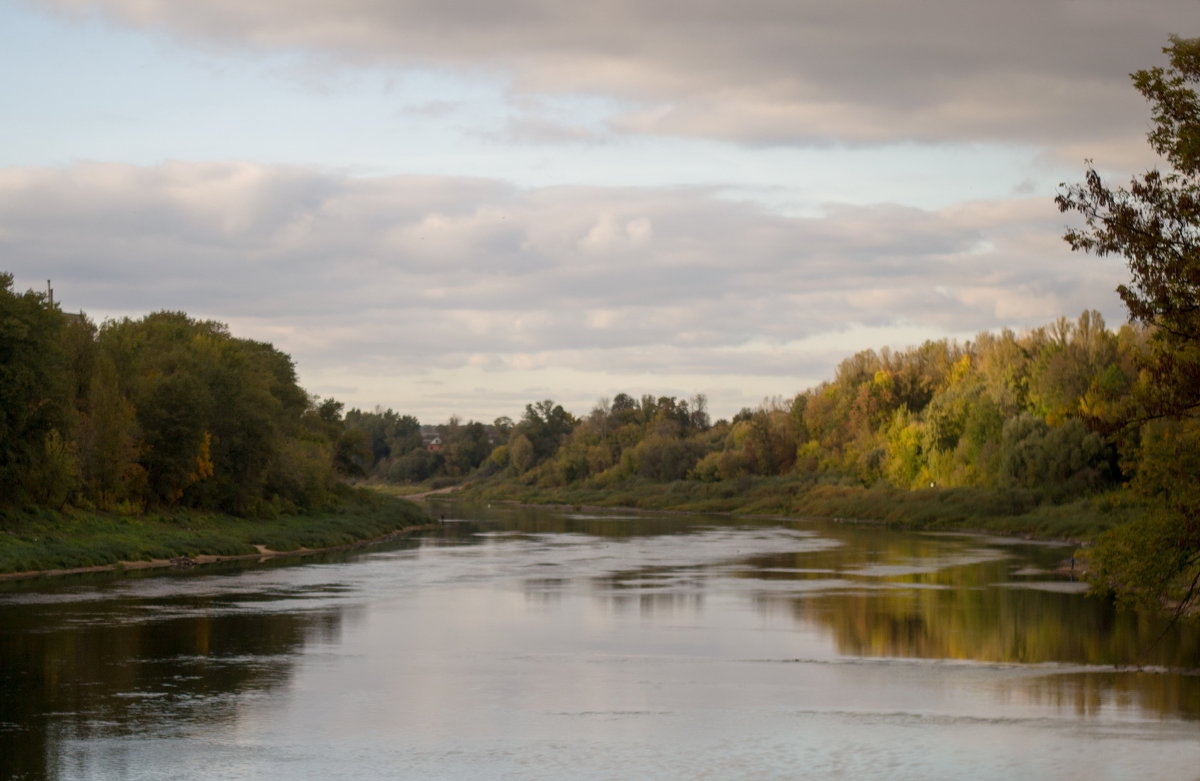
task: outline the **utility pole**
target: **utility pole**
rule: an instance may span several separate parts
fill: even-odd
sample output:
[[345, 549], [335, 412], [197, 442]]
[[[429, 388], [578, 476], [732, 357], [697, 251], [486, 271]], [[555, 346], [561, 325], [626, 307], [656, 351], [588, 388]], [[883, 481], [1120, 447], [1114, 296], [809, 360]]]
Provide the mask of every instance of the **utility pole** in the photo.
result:
[[52, 309], [54, 306], [53, 288], [51, 286], [51, 280], [48, 279], [47, 282], [48, 298], [49, 306]]

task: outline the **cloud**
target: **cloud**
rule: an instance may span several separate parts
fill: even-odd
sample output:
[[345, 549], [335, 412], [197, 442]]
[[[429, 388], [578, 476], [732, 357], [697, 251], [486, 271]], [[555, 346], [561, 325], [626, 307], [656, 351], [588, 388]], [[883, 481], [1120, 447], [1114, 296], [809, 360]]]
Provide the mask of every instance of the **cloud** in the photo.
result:
[[119, 315], [171, 308], [230, 323], [238, 335], [269, 340], [294, 356], [302, 369], [333, 387], [346, 386], [346, 377], [374, 378], [350, 399], [353, 403], [403, 405], [368, 393], [402, 394], [414, 379], [439, 379], [460, 372], [513, 384], [516, 377], [556, 371], [596, 377], [708, 378], [709, 382], [743, 382], [760, 399], [753, 377], [792, 380], [791, 393], [821, 378], [810, 367], [883, 342], [847, 343], [845, 334], [865, 328], [874, 341], [898, 334], [969, 335], [986, 328], [1034, 326], [1096, 306], [1119, 318], [1113, 287], [1123, 274], [1120, 265], [1072, 256], [1059, 238], [1061, 218], [1048, 198], [967, 203], [935, 212], [892, 205], [829, 205], [821, 216], [791, 218], [748, 203], [728, 202], [709, 189], [560, 187], [523, 190], [492, 180], [430, 176], [355, 177], [343, 173], [241, 163], [169, 164], [150, 167], [92, 163], [61, 168], [0, 168], [0, 248], [19, 284], [33, 287], [49, 276], [66, 308]]
[[[1088, 140], [1101, 143], [1143, 133], [1145, 112], [1126, 75], [1157, 61], [1170, 33], [1190, 34], [1195, 21], [1195, 0], [1089, 1], [1072, 0], [926, 0], [920, 3], [882, 3], [875, 0], [750, 0], [734, 3], [705, 0], [597, 0], [585, 4], [516, 0], [286, 0], [179, 2], [172, 0], [41, 0], [41, 4], [72, 15], [99, 13], [122, 25], [167, 32], [189, 42], [267, 52], [300, 51], [348, 64], [506, 74], [517, 93], [605, 95], [625, 101], [610, 127], [625, 132], [712, 137], [751, 143], [785, 144], [927, 142], [965, 139], [1047, 145]], [[511, 128], [517, 135], [564, 134], [573, 140], [578, 129], [534, 123]]]
[[562, 123], [530, 116], [521, 116], [510, 120], [500, 132], [484, 133], [484, 137], [504, 143], [528, 144], [533, 145], [595, 143], [603, 140], [603, 136], [592, 129], [579, 125]]

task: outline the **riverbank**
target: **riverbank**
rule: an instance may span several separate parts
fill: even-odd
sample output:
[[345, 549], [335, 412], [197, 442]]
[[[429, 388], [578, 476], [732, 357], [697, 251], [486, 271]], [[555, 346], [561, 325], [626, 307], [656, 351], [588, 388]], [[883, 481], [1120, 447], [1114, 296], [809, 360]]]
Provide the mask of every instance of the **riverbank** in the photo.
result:
[[185, 555], [169, 559], [160, 559], [121, 561], [111, 564], [70, 568], [0, 573], [0, 581], [30, 578], [107, 572], [134, 571], [148, 569], [189, 569], [196, 566], [248, 560], [266, 561], [271, 559], [306, 556], [372, 546], [418, 532], [436, 528], [436, 524], [423, 524], [403, 528], [378, 537], [346, 544], [314, 548], [305, 547], [287, 551], [270, 550], [264, 545], [255, 545], [257, 553], [229, 555], [198, 554], [194, 556]]
[[602, 488], [578, 486], [554, 487], [524, 485], [512, 480], [493, 479], [462, 487], [458, 497], [488, 501], [514, 501], [527, 504], [729, 514], [734, 516], [764, 515], [797, 518], [814, 517], [914, 530], [979, 531], [1019, 537], [1034, 537], [1082, 543], [1134, 517], [1138, 510], [1116, 494], [1102, 493], [1068, 502], [1056, 502], [1054, 497], [1029, 491], [968, 488], [932, 488], [918, 491], [824, 483], [794, 476], [778, 477], [748, 477], [740, 480], [711, 483], [696, 481], [657, 482], [634, 480]]
[[425, 511], [411, 502], [364, 491], [349, 492], [338, 507], [315, 513], [264, 519], [251, 519], [185, 511], [130, 516], [78, 511], [53, 512], [38, 508], [6, 512], [0, 518], [0, 579], [163, 567], [184, 567], [234, 560], [303, 555], [370, 545], [431, 526], [431, 520]]

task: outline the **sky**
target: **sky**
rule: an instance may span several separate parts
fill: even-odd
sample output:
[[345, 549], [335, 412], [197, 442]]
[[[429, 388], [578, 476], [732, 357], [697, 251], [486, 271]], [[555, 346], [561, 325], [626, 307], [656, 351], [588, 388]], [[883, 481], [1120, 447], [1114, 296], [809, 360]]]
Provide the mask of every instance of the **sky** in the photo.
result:
[[1126, 318], [1114, 288], [1128, 277], [1122, 261], [1073, 254], [1060, 237], [1071, 220], [1053, 205], [1061, 183], [1081, 180], [1088, 159], [1116, 183], [1157, 164], [1145, 142], [1150, 112], [1128, 74], [1164, 63], [1169, 35], [1200, 36], [1200, 0], [687, 0], [254, 0], [0, 0], [0, 270], [13, 273], [18, 290], [52, 287], [61, 306], [101, 321], [169, 309], [226, 323], [235, 336], [270, 342], [293, 357], [306, 390], [362, 409], [391, 408], [427, 423], [519, 417], [527, 403], [550, 398], [578, 415], [617, 393], [707, 397], [714, 418], [795, 394], [833, 377], [838, 362], [860, 350], [906, 347], [1006, 328], [1022, 331], [1094, 308], [1114, 327]]

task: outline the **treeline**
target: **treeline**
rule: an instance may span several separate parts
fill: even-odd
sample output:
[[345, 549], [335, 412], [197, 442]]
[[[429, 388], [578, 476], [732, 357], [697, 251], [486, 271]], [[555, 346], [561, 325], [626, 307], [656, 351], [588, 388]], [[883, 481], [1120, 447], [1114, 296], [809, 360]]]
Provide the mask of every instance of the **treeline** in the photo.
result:
[[600, 488], [632, 480], [729, 482], [746, 476], [811, 475], [815, 479], [865, 486], [885, 484], [904, 489], [959, 486], [1027, 489], [1050, 501], [1066, 500], [1122, 483], [1136, 469], [1142, 451], [1137, 431], [1114, 437], [1114, 421], [1126, 416], [1149, 340], [1145, 329], [1128, 325], [1109, 331], [1098, 312], [1085, 312], [1075, 321], [1064, 319], [1026, 333], [981, 333], [971, 342], [930, 341], [908, 350], [866, 350], [842, 361], [834, 378], [787, 400], [777, 399], [740, 412], [733, 419], [710, 422], [703, 395], [687, 401], [666, 397], [616, 395], [577, 420], [549, 400], [530, 405], [483, 465], [485, 475], [500, 472], [523, 483], [550, 487], [581, 483]]
[[[826, 481], [865, 486], [1022, 488], [1057, 502], [1118, 485], [1159, 456], [1144, 446], [1146, 427], [1117, 429], [1113, 422], [1128, 420], [1151, 342], [1146, 328], [1128, 325], [1112, 332], [1095, 311], [1024, 333], [980, 333], [972, 342], [932, 341], [908, 350], [866, 350], [842, 361], [833, 379], [786, 400], [776, 399], [712, 423], [703, 395], [689, 399], [619, 394], [578, 418], [548, 399], [527, 405], [521, 419], [422, 426], [416, 418], [389, 409], [366, 412], [311, 397], [298, 385], [292, 359], [268, 344], [233, 337], [223, 325], [168, 311], [96, 325], [83, 316], [63, 314], [39, 293], [14, 293], [11, 275], [0, 275], [0, 499], [9, 504], [20, 502], [135, 512], [153, 507], [185, 506], [242, 515], [284, 512], [320, 506], [332, 498], [340, 476], [399, 483], [490, 476], [545, 487], [580, 485], [604, 489], [633, 480], [727, 482], [750, 476], [808, 475]], [[1185, 423], [1159, 420], [1149, 441], [1168, 441]]]
[[299, 386], [290, 357], [266, 343], [233, 337], [223, 324], [193, 319], [180, 312], [163, 312], [96, 325], [83, 316], [64, 314], [38, 292], [15, 293], [11, 274], [0, 274], [0, 505], [36, 504], [58, 509], [68, 506], [136, 514], [151, 508], [189, 507], [240, 515], [270, 515], [322, 507], [337, 496], [338, 468], [351, 462], [338, 402], [313, 399]]
[[378, 408], [373, 413], [351, 408], [344, 416], [345, 432], [341, 441], [341, 465], [346, 474], [379, 482], [412, 483], [443, 478], [453, 483], [474, 472], [490, 454], [496, 442], [508, 435], [512, 423], [505, 418], [490, 426], [472, 420], [464, 424], [456, 417], [445, 424], [423, 426], [416, 417]]

